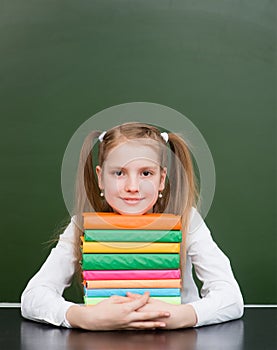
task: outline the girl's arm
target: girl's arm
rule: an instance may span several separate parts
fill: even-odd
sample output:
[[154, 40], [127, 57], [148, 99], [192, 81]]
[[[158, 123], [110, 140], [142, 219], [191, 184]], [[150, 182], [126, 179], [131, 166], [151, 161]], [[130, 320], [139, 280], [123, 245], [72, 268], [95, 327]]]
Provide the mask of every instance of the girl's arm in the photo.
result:
[[70, 223], [60, 238], [56, 247], [52, 249], [50, 254], [40, 269], [29, 282], [22, 294], [21, 299], [21, 312], [23, 317], [36, 321], [48, 323], [58, 326], [69, 326], [65, 319], [65, 315], [68, 308], [74, 304], [74, 303], [66, 301], [62, 296], [64, 289], [70, 286], [75, 267], [74, 250], [74, 223], [73, 218]]
[[113, 296], [104, 301], [92, 306], [71, 306], [68, 310], [66, 315], [67, 319], [73, 327], [81, 328], [89, 330], [109, 330], [132, 329], [143, 329], [162, 328], [166, 326], [165, 321], [156, 319], [164, 318], [165, 320], [171, 315], [166, 311], [155, 310], [143, 312], [138, 312], [137, 310], [145, 305], [149, 298], [149, 293], [143, 294], [134, 299], [118, 296]]
[[159, 318], [169, 316], [167, 312], [159, 310], [141, 313], [135, 311], [148, 301], [149, 295], [144, 295], [139, 300], [133, 301], [129, 298], [121, 297], [112, 297], [92, 307], [84, 307], [65, 300], [62, 296], [65, 288], [69, 287], [75, 270], [74, 245], [74, 222], [72, 218], [71, 222], [61, 236], [57, 245], [51, 252], [47, 259], [41, 268], [29, 282], [22, 294], [21, 299], [21, 311], [23, 317], [36, 321], [48, 323], [58, 326], [73, 327], [77, 327], [94, 330], [102, 330], [129, 328], [132, 329], [143, 329], [159, 327], [164, 327], [164, 322], [156, 320]]
[[200, 292], [202, 299], [188, 303], [195, 309], [198, 318], [197, 326], [219, 323], [239, 318], [243, 315], [244, 307], [242, 295], [237, 282], [234, 277], [229, 260], [212, 239], [210, 232], [204, 221], [195, 209], [193, 221], [197, 223], [194, 229], [192, 224], [191, 229], [187, 237], [187, 255], [191, 260], [198, 278], [203, 284]]
[[[238, 285], [235, 279], [228, 259], [218, 247], [211, 237], [210, 232], [203, 220], [197, 211], [193, 209], [192, 221], [190, 227], [190, 232], [187, 237], [187, 259], [190, 259], [194, 266], [196, 274], [199, 279], [203, 284], [201, 290], [201, 299], [197, 300], [189, 300], [185, 294], [183, 299], [186, 300], [186, 304], [178, 305], [172, 305], [150, 298], [148, 304], [139, 309], [142, 311], [153, 311], [158, 309], [167, 310], [172, 314], [166, 321], [162, 319], [167, 324], [166, 328], [181, 328], [193, 326], [199, 326], [218, 323], [240, 318], [243, 313], [243, 299]], [[191, 278], [187, 278], [191, 273], [190, 269], [188, 263], [184, 280], [185, 286]], [[127, 293], [130, 298], [138, 298], [137, 294]], [[186, 290], [190, 290], [190, 286], [187, 286]]]
[[[191, 305], [187, 304], [175, 305], [171, 304], [158, 300], [154, 298], [150, 298], [147, 304], [142, 306], [139, 310], [141, 312], [160, 310], [167, 310], [171, 316], [166, 318], [162, 317], [158, 320], [166, 324], [165, 329], [175, 329], [192, 327], [196, 325], [197, 321], [197, 316], [194, 309]], [[132, 298], [133, 300], [139, 298], [141, 295], [127, 292], [128, 297]]]

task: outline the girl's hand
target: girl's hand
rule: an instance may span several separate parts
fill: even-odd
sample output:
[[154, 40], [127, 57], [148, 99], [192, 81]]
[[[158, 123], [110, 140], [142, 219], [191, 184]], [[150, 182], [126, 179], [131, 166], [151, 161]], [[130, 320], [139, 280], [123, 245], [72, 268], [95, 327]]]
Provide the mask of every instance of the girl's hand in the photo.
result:
[[117, 296], [113, 296], [104, 300], [97, 304], [92, 306], [80, 306], [74, 305], [69, 308], [66, 315], [67, 319], [71, 326], [91, 330], [108, 330], [131, 329], [141, 329], [164, 328], [166, 327], [165, 321], [169, 315], [166, 311], [161, 311], [157, 308], [154, 310], [136, 311], [147, 304], [149, 297], [149, 293], [145, 293], [144, 295], [140, 295], [135, 298]]
[[[162, 317], [156, 320], [158, 321], [165, 322], [166, 326], [165, 329], [174, 329], [190, 327], [194, 326], [197, 322], [197, 317], [193, 307], [190, 305], [185, 304], [177, 305], [167, 303], [153, 298], [149, 298], [147, 304], [145, 304], [138, 309], [139, 312], [153, 312], [159, 310], [163, 310], [170, 313], [170, 317], [166, 318]], [[138, 300], [141, 296], [138, 294], [127, 292], [127, 297], [128, 297], [134, 300]]]

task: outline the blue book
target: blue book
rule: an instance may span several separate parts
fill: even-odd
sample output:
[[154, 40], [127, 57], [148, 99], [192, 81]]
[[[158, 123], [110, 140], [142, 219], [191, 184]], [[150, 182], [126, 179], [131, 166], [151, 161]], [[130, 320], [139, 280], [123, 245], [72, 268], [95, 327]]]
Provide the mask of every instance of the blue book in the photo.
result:
[[180, 296], [180, 289], [178, 288], [156, 288], [144, 289], [146, 288], [136, 289], [129, 288], [123, 289], [88, 289], [84, 286], [84, 296], [87, 297], [109, 297], [113, 295], [126, 296], [126, 292], [131, 292], [137, 294], [142, 294], [146, 292], [150, 292], [150, 296]]

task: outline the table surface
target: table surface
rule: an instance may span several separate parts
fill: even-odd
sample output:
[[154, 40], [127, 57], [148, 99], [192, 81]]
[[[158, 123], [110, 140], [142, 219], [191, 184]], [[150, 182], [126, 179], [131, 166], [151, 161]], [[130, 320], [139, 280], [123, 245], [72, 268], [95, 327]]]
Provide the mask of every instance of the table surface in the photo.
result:
[[223, 350], [240, 350], [245, 349], [253, 350], [257, 349], [261, 350], [272, 350], [277, 348], [276, 336], [277, 334], [277, 308], [246, 308], [245, 313], [242, 319], [216, 325], [201, 327], [193, 329], [172, 330], [132, 331], [92, 332], [76, 329], [67, 329], [25, 320], [21, 316], [19, 308], [0, 308], [0, 349], [4, 350], [8, 349], [45, 350], [60, 350], [64, 349], [75, 350], [87, 350], [91, 349], [96, 350], [152, 350]]

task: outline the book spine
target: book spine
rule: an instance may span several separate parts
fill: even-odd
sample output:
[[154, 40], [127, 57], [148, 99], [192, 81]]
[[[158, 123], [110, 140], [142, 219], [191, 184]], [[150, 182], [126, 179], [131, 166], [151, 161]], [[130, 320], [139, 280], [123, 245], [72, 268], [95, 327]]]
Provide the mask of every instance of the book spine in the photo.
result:
[[88, 242], [84, 241], [82, 246], [83, 250], [83, 253], [128, 253], [126, 254], [133, 253], [180, 253], [180, 243], [153, 243], [131, 242]]
[[155, 296], [180, 296], [180, 289], [178, 288], [132, 288], [110, 289], [88, 289], [84, 287], [84, 295], [88, 297], [99, 297], [116, 295], [121, 296], [126, 296], [126, 293], [129, 292], [137, 294], [143, 294], [148, 291], [150, 293], [150, 297]]
[[181, 274], [180, 269], [162, 270], [155, 270], [108, 270], [92, 271], [94, 270], [83, 271], [83, 279], [86, 280], [127, 280], [131, 279], [135, 280], [158, 279], [180, 279]]
[[164, 279], [162, 280], [110, 280], [96, 281], [86, 280], [85, 279], [84, 284], [87, 289], [99, 289], [103, 288], [104, 289], [127, 288], [179, 288], [181, 287], [181, 283], [180, 279]]
[[[173, 304], [180, 305], [181, 303], [181, 298], [180, 296], [172, 297], [162, 297], [154, 296], [151, 298], [158, 300], [168, 303]], [[88, 297], [84, 296], [84, 301], [85, 305], [94, 305], [108, 298], [109, 297]]]
[[84, 229], [136, 229], [159, 230], [181, 230], [181, 223], [180, 216], [168, 214], [156, 214], [134, 215], [122, 215], [111, 213], [83, 213], [83, 225]]
[[104, 230], [88, 229], [84, 231], [84, 240], [87, 242], [126, 242], [130, 241], [135, 242], [151, 242], [172, 243], [176, 243], [181, 242], [182, 238], [182, 232], [179, 230], [128, 230]]
[[180, 259], [179, 254], [113, 254], [89, 254], [83, 253], [82, 266], [83, 270], [125, 270], [142, 269], [146, 270], [153, 269], [179, 269]]

